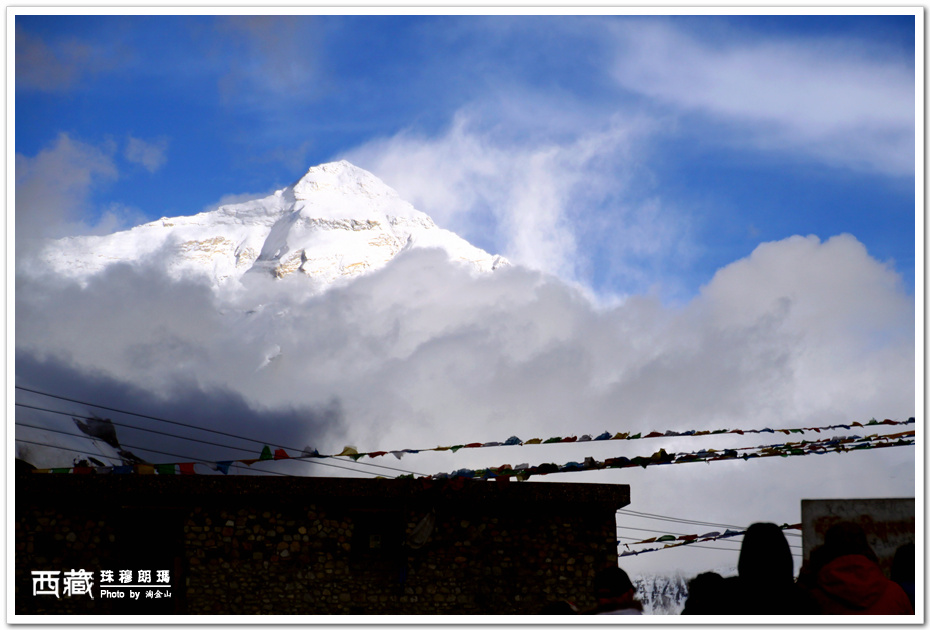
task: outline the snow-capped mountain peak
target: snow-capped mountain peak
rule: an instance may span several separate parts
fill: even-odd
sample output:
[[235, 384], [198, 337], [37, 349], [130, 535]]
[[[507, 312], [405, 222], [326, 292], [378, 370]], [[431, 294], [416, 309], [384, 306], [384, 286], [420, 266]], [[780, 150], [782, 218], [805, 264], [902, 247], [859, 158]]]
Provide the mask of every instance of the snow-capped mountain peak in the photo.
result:
[[74, 237], [52, 242], [44, 252], [44, 258], [56, 271], [80, 279], [101, 271], [115, 262], [137, 264], [156, 256], [174, 277], [204, 276], [217, 287], [239, 279], [248, 272], [269, 274], [279, 278], [298, 273], [311, 277], [322, 287], [384, 266], [402, 250], [417, 247], [442, 248], [452, 260], [468, 264], [478, 272], [490, 271], [507, 261], [475, 247], [451, 232], [437, 227], [430, 217], [402, 199], [399, 194], [370, 173], [343, 160], [312, 167], [299, 181], [264, 198], [223, 206], [197, 215], [162, 219], [103, 237]]
[[[400, 200], [399, 194], [369, 172], [357, 167], [343, 160], [311, 167], [304, 176], [284, 191], [290, 190], [297, 201], [311, 201], [320, 200], [326, 195], [343, 198], [360, 197], [371, 199]], [[404, 204], [417, 213], [410, 204]]]

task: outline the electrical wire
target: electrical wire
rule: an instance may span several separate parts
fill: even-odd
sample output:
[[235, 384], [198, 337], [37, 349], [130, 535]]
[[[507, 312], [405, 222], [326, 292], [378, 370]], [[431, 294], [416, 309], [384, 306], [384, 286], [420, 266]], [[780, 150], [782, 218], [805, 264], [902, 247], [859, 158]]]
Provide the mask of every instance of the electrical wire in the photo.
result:
[[[255, 450], [241, 447], [216, 443], [196, 438], [179, 436], [169, 433], [141, 427], [138, 427], [110, 420], [113, 425], [125, 427], [135, 430], [161, 435], [177, 439], [195, 442], [213, 446], [217, 446], [251, 453]], [[86, 437], [92, 439], [99, 439], [88, 435], [80, 435], [35, 425], [32, 425], [21, 422], [15, 422], [16, 426], [21, 426], [67, 434], [77, 437]], [[71, 414], [49, 410], [22, 404], [17, 402], [15, 406], [19, 406], [42, 411], [50, 411], [53, 413], [59, 413], [70, 416], [74, 418], [89, 419], [93, 419], [93, 417], [83, 416], [76, 414]]]
[[731, 524], [727, 524], [687, 519], [630, 510], [624, 508], [616, 513], [619, 515], [665, 521], [695, 525], [722, 527], [734, 529], [745, 529], [745, 526]]
[[[618, 511], [618, 515], [627, 515], [656, 520], [660, 520], [673, 522], [707, 526], [722, 527], [745, 530], [746, 526], [719, 523], [679, 518], [651, 513], [641, 512], [633, 510], [622, 509], [621, 511]], [[792, 532], [786, 532], [784, 533], [797, 536], [801, 536]]]
[[[224, 448], [228, 448], [250, 453], [255, 452], [251, 449], [221, 444], [197, 439], [178, 436], [154, 430], [113, 422], [114, 425], [127, 426], [131, 428], [176, 438], [177, 439], [193, 441], [209, 445], [218, 446]], [[74, 437], [95, 440], [93, 436], [75, 434], [68, 432], [20, 422], [16, 422], [15, 425], [46, 431], [68, 435]], [[302, 458], [289, 458], [303, 463], [333, 467], [348, 470], [357, 470], [333, 464]], [[144, 450], [149, 450], [144, 447], [132, 447]], [[366, 471], [358, 471], [368, 474], [373, 474]], [[87, 419], [91, 419], [85, 416], [78, 416]]]
[[626, 526], [622, 526], [618, 525], [616, 529], [626, 529], [630, 530], [643, 531], [653, 533], [667, 534], [679, 536], [684, 534], [680, 532], [673, 532], [657, 530], [646, 528], [639, 528]]
[[[637, 528], [618, 526], [618, 529], [630, 529], [640, 531], [644, 531], [657, 534], [665, 534], [679, 536], [684, 536], [685, 534], [678, 532], [674, 532]], [[738, 537], [738, 536], [732, 536], [732, 537], [717, 539], [721, 542], [728, 542], [736, 544], [742, 544], [742, 542], [734, 539]], [[634, 539], [624, 536], [618, 536], [618, 539], [623, 538], [630, 539], [639, 542], [646, 542], [633, 538]], [[801, 546], [791, 545], [789, 542], [789, 547], [795, 549], [801, 549]], [[744, 535], [744, 532], [740, 532], [739, 537]], [[654, 543], [659, 541], [650, 541]], [[666, 542], [674, 542], [672, 541], [663, 541]]]
[[[722, 527], [740, 530], [746, 530], [746, 526], [710, 522], [679, 518], [631, 510], [623, 509], [616, 513], [621, 516], [632, 516], [640, 518], [693, 525], [697, 525], [718, 527]], [[782, 531], [786, 536], [801, 537], [801, 534], [792, 532]]]
[[[168, 453], [155, 450], [146, 447], [127, 444], [120, 445], [142, 451], [156, 453], [173, 457], [177, 457], [189, 461], [199, 462], [207, 465], [211, 465], [217, 463], [215, 461], [205, 460], [198, 458], [191, 458], [173, 453]], [[63, 434], [71, 437], [83, 439], [96, 440], [93, 436], [75, 434], [60, 430], [21, 423], [17, 422], [16, 425], [27, 427], [39, 430]], [[297, 460], [310, 464], [319, 465], [353, 471], [371, 475], [375, 474], [367, 471], [355, 469], [324, 462], [320, 462], [309, 460]], [[231, 448], [251, 452], [250, 450], [239, 447], [230, 447]], [[48, 444], [49, 447], [65, 449], [67, 447], [58, 447]], [[100, 453], [90, 453], [84, 452], [84, 454], [96, 455]], [[289, 476], [295, 476], [282, 473], [274, 473]], [[238, 468], [240, 463], [234, 462]]]
[[[75, 448], [62, 446], [16, 438], [15, 441], [83, 454], [94, 456], [113, 457], [96, 452], [83, 451]], [[238, 462], [231, 462], [234, 468], [242, 470], [252, 470], [264, 474], [291, 477], [297, 476], [277, 471], [264, 470], [248, 467]], [[183, 456], [173, 453], [148, 449], [144, 447], [125, 444], [124, 446], [142, 451], [156, 453], [173, 457], [178, 457], [183, 458]], [[185, 461], [191, 461], [211, 467], [217, 462], [195, 458], [185, 458]], [[331, 464], [320, 464], [361, 473], [373, 475], [374, 473], [339, 466]], [[74, 437], [84, 437], [71, 434], [65, 434]], [[147, 464], [152, 466], [165, 465], [163, 464]], [[262, 460], [254, 463], [259, 463], [272, 460]]]
[[[80, 450], [75, 448], [28, 440], [21, 438], [15, 438], [15, 441], [18, 442], [62, 450], [82, 454], [94, 456], [103, 455], [98, 452], [92, 452]], [[256, 472], [274, 475], [285, 476], [293, 476], [276, 471], [270, 471], [254, 469]], [[178, 456], [170, 453], [152, 450], [151, 452], [169, 456]], [[195, 461], [209, 466], [212, 463], [205, 460], [194, 459]], [[246, 469], [242, 466], [237, 464], [234, 466], [238, 469]], [[147, 464], [154, 466], [159, 464]], [[132, 448], [141, 448], [137, 447], [132, 446]], [[105, 457], [113, 457], [111, 456], [104, 456]]]
[[[17, 389], [40, 395], [75, 403], [155, 421], [162, 422], [251, 442], [290, 450], [303, 452], [302, 450], [291, 447], [256, 439], [176, 421], [95, 404], [20, 386], [16, 386]], [[343, 459], [339, 460], [347, 463], [351, 461], [353, 465], [389, 470], [406, 474], [411, 474], [423, 476], [422, 473], [366, 462], [358, 462], [349, 458]], [[63, 415], [74, 416], [90, 420], [92, 417], [28, 405], [21, 403], [16, 403], [17, 406]], [[111, 421], [115, 424], [138, 430], [160, 433], [153, 430], [117, 422]], [[296, 457], [288, 459], [307, 461], [319, 459], [315, 457]], [[165, 433], [161, 434], [178, 438], [199, 441], [194, 438], [188, 438]], [[350, 470], [354, 469], [336, 466]], [[312, 463], [322, 463], [314, 461]]]
[[[209, 460], [156, 450], [145, 446], [136, 446], [132, 444], [121, 444], [127, 448], [133, 448], [143, 452], [153, 453], [175, 457], [188, 461], [198, 462], [211, 467], [217, 462]], [[79, 435], [56, 429], [50, 429], [46, 427], [39, 427], [32, 425], [28, 425], [17, 422], [18, 425], [49, 432], [58, 433], [72, 437], [90, 440], [98, 439], [88, 435]], [[38, 442], [33, 442], [16, 438], [20, 442], [64, 450], [69, 450], [86, 455], [101, 455], [101, 453], [93, 453], [86, 451], [81, 451], [68, 447]], [[337, 468], [365, 474], [379, 476], [365, 470], [360, 470], [326, 462], [319, 462], [308, 460], [301, 460], [311, 464], [333, 468]], [[280, 472], [252, 469], [261, 472], [289, 477], [298, 476]], [[243, 466], [238, 462], [232, 462], [237, 469]], [[103, 455], [105, 457], [114, 457], [111, 455]], [[262, 461], [274, 461], [272, 460], [258, 460]], [[155, 466], [160, 464], [151, 464]]]
[[[683, 545], [679, 548], [685, 548], [687, 547], [694, 548], [707, 549], [719, 551], [741, 551], [740, 549], [736, 549], [727, 547], [712, 547], [701, 545], [691, 544], [693, 545]], [[792, 552], [791, 551], [791, 555], [796, 558], [800, 558], [803, 557], [803, 554]], [[673, 547], [678, 549], [679, 547]]]
[[[40, 395], [91, 406], [101, 409], [138, 416], [144, 418], [181, 425], [200, 430], [208, 431], [258, 443], [263, 443], [262, 440], [235, 435], [156, 417], [127, 411], [74, 399], [21, 386], [15, 386], [18, 389]], [[838, 425], [827, 427], [818, 427], [814, 428], [746, 430], [751, 433], [772, 432], [770, 433], [782, 432], [788, 434], [792, 432], [819, 431], [823, 430], [830, 431], [842, 428], [848, 429], [852, 426], [866, 427], [871, 425], [863, 425], [859, 422], [852, 425]], [[666, 435], [650, 434], [645, 437], [689, 437], [713, 435], [736, 434], [743, 435], [745, 431], [733, 430], [718, 430], [720, 431], [680, 434]], [[584, 443], [602, 441], [595, 439], [584, 439], [567, 442], [534, 442], [534, 444], [549, 444]], [[415, 452], [441, 450], [446, 449], [432, 448], [424, 448], [422, 449], [405, 449], [405, 452]], [[884, 422], [894, 424], [906, 424], [913, 423], [914, 419], [909, 417], [908, 422], [895, 422], [888, 419]], [[322, 457], [339, 457], [336, 455], [325, 455]], [[360, 463], [355, 460], [355, 464], [366, 465], [372, 464]], [[279, 445], [271, 445], [281, 448], [290, 448]], [[409, 474], [420, 474], [406, 471], [400, 471]]]
[[[632, 545], [639, 543], [646, 544], [655, 544], [660, 541], [652, 541], [649, 543], [632, 538], [624, 537], [618, 537], [618, 540], [625, 539], [633, 542], [618, 542], [618, 546], [623, 546], [628, 548]], [[710, 540], [705, 542], [723, 543], [726, 544], [734, 544], [741, 547], [741, 543], [738, 541], [726, 539], [716, 540], [717, 541]], [[672, 543], [677, 541], [662, 541], [665, 542]], [[682, 542], [681, 540], [676, 542]]]

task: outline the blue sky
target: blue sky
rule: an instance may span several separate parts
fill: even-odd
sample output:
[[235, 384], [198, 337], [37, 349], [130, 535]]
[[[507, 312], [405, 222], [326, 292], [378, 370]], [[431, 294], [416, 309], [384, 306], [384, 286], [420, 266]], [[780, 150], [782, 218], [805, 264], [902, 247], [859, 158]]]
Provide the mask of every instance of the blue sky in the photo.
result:
[[[60, 16], [16, 16], [16, 179], [40, 169], [39, 155], [84, 164], [69, 182], [61, 218], [75, 231], [106, 231], [165, 216], [198, 213], [228, 195], [258, 195], [291, 183], [315, 164], [345, 157], [380, 177], [434, 219], [480, 246], [612, 296], [652, 291], [670, 302], [689, 299], [720, 267], [748, 255], [759, 243], [812, 233], [822, 239], [851, 232], [876, 259], [893, 264], [912, 294], [914, 278], [914, 16], [875, 16]], [[530, 191], [531, 182], [552, 179], [552, 191]], [[552, 205], [533, 218], [541, 194]]]

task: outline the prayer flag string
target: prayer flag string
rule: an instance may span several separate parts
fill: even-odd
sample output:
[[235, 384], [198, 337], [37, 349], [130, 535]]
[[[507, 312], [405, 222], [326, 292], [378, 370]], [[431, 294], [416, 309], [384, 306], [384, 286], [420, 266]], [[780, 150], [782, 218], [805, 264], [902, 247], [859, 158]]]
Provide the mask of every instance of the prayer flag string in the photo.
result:
[[347, 446], [337, 454], [321, 454], [316, 449], [308, 448], [303, 451], [303, 457], [325, 458], [342, 457], [349, 457], [356, 461], [364, 457], [374, 458], [390, 454], [401, 460], [404, 455], [433, 451], [449, 451], [456, 452], [462, 449], [549, 444], [556, 444], [590, 442], [614, 440], [630, 440], [677, 437], [697, 437], [711, 435], [734, 434], [739, 435], [769, 433], [781, 433], [785, 435], [836, 430], [840, 429], [849, 430], [855, 427], [860, 428], [883, 425], [903, 425], [915, 423], [914, 417], [903, 421], [887, 419], [880, 421], [873, 419], [866, 423], [857, 422], [816, 427], [770, 429], [732, 429], [673, 431], [630, 432], [611, 432], [605, 431], [593, 438], [591, 433], [580, 436], [533, 438], [524, 441], [514, 435], [504, 441], [480, 442], [416, 449], [406, 449], [389, 451], [381, 450], [361, 453], [355, 446]]
[[[724, 450], [706, 449], [690, 453], [668, 454], [663, 448], [649, 457], [611, 458], [599, 463], [590, 457], [584, 459], [584, 463], [570, 462], [564, 465], [548, 464], [533, 467], [523, 464], [511, 469], [509, 465], [477, 471], [464, 469], [450, 473], [441, 473], [424, 477], [438, 479], [458, 476], [487, 478], [516, 476], [519, 480], [534, 475], [583, 470], [705, 461], [726, 459], [817, 454], [886, 446], [913, 445], [913, 440], [901, 443], [903, 438], [914, 437], [915, 432], [911, 430], [887, 435], [873, 435], [863, 439], [858, 436], [825, 438], [814, 442], [807, 441]], [[210, 463], [186, 462], [151, 465], [144, 464], [103, 467], [78, 466], [71, 468], [34, 469], [36, 473], [110, 474], [195, 474], [194, 464], [206, 465], [213, 470], [227, 474], [231, 465], [237, 463], [251, 466], [257, 462], [296, 459], [339, 457], [350, 457], [355, 461], [366, 455], [374, 457], [388, 452], [360, 453], [353, 447], [347, 446], [337, 455], [321, 455], [315, 451], [308, 453], [306, 449], [299, 455], [291, 457], [283, 447], [273, 451], [266, 444], [257, 458], [221, 461]], [[461, 448], [521, 444], [555, 443], [553, 438], [544, 442], [537, 439], [521, 442], [515, 437], [505, 443], [480, 443], [420, 450], [457, 450]], [[914, 418], [907, 421], [873, 421], [865, 425], [854, 423], [850, 426], [900, 425], [914, 423]], [[770, 429], [757, 430], [727, 430], [700, 434], [776, 432]], [[636, 439], [670, 435], [657, 433], [644, 436], [614, 437], [609, 439]], [[827, 430], [835, 427], [820, 427], [816, 429], [785, 429], [780, 432], [791, 433], [812, 430]], [[865, 441], [849, 449], [843, 445], [856, 440]], [[405, 453], [419, 450], [392, 451], [399, 458]], [[573, 437], [562, 440], [567, 442], [584, 441]], [[890, 439], [899, 439], [895, 444], [882, 442]], [[681, 436], [699, 434], [692, 432], [675, 434]], [[737, 451], [756, 451], [739, 455]], [[414, 475], [402, 475], [397, 478], [410, 478]], [[841, 428], [848, 425], [834, 425]]]
[[[789, 443], [721, 450], [709, 449], [687, 453], [671, 454], [662, 449], [647, 457], [625, 457], [609, 458], [601, 462], [589, 456], [582, 463], [570, 462], [563, 464], [547, 463], [536, 466], [521, 464], [514, 467], [507, 465], [477, 470], [461, 469], [451, 473], [440, 473], [420, 478], [433, 479], [442, 479], [458, 477], [507, 480], [512, 477], [522, 480], [538, 475], [618, 468], [646, 467], [660, 465], [721, 461], [726, 460], [745, 460], [763, 457], [788, 457], [889, 447], [914, 445], [914, 431], [908, 431], [891, 435], [851, 436], [830, 438], [812, 442]], [[413, 475], [402, 475], [397, 478], [413, 478]]]
[[[723, 533], [717, 532], [712, 532], [701, 535], [685, 535], [676, 537], [669, 535], [656, 537], [633, 543], [618, 543], [618, 546], [625, 546], [628, 550], [621, 552], [620, 557], [631, 556], [697, 543], [712, 542], [718, 540], [744, 535], [746, 530], [739, 531], [727, 529]], [[665, 542], [670, 543], [660, 547], [656, 547], [639, 550], [631, 550], [628, 545], [656, 543]], [[780, 530], [797, 529], [801, 529], [801, 523], [792, 525], [784, 524], [780, 526]]]

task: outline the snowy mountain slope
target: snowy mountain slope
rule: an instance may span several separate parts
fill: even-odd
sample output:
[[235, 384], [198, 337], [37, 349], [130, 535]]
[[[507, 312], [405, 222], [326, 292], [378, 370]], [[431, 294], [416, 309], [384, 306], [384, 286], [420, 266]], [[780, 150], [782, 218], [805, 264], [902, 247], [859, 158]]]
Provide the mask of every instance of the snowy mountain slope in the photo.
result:
[[[688, 583], [697, 575], [693, 573], [686, 574], [679, 572], [642, 575], [631, 575], [631, 579], [636, 589], [636, 598], [643, 603], [644, 614], [651, 615], [680, 615], [685, 605], [688, 595]], [[724, 567], [710, 570], [719, 574], [724, 577], [731, 577], [737, 575], [737, 569], [733, 567]]]
[[215, 210], [190, 216], [166, 218], [106, 236], [82, 236], [57, 240], [44, 250], [43, 259], [59, 273], [78, 279], [97, 273], [116, 262], [136, 263], [156, 259], [173, 278], [201, 276], [217, 288], [251, 271], [283, 277], [299, 272], [315, 279], [323, 286], [382, 267], [405, 248], [442, 248], [452, 260], [464, 263], [483, 273], [508, 263], [505, 259], [487, 253], [449, 231], [437, 227], [426, 213], [420, 212], [372, 174], [344, 161], [312, 167], [298, 182], [263, 199], [221, 206]]

